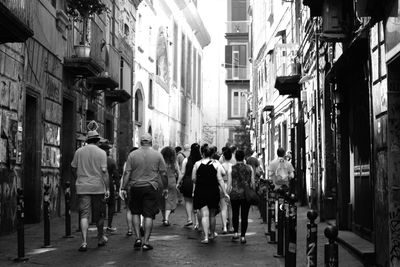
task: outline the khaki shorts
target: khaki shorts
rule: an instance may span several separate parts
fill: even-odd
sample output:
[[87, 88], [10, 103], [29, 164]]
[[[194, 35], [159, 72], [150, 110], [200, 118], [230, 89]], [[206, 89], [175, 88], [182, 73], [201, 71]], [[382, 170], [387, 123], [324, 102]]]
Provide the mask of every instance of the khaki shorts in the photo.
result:
[[104, 194], [84, 194], [82, 195], [78, 195], [79, 199], [79, 213], [81, 218], [89, 218], [91, 211], [92, 213], [92, 220], [93, 222], [97, 222], [101, 219], [105, 217], [106, 209], [106, 202], [104, 196]]

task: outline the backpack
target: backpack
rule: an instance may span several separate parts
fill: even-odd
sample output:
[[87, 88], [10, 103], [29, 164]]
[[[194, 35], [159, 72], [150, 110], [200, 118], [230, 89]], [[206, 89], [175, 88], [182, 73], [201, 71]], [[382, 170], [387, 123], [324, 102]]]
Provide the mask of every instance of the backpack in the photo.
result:
[[276, 180], [276, 184], [279, 185], [285, 185], [288, 183], [289, 177], [289, 173], [286, 166], [285, 162], [286, 161], [282, 158], [279, 159], [278, 167], [277, 167], [275, 172]]

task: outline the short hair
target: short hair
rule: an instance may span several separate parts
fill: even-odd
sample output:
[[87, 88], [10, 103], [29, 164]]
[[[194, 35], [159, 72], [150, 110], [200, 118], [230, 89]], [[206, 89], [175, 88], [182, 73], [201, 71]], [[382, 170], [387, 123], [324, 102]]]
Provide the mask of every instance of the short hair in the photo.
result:
[[232, 153], [230, 149], [225, 149], [223, 153], [224, 159], [228, 161], [232, 159]]
[[214, 153], [214, 149], [207, 144], [204, 144], [201, 148], [201, 152], [205, 158], [210, 157], [212, 157]]
[[284, 148], [280, 147], [277, 149], [277, 153], [278, 157], [284, 157], [286, 152]]
[[177, 153], [181, 151], [182, 151], [182, 147], [178, 146], [175, 147], [175, 152]]
[[243, 161], [245, 156], [245, 155], [244, 151], [239, 149], [239, 150], [236, 151], [235, 156], [236, 160], [239, 161]]
[[231, 146], [230, 149], [233, 155], [236, 151], [237, 149], [237, 147], [236, 146]]
[[100, 141], [100, 137], [98, 138], [91, 138], [86, 140], [86, 143], [89, 144], [95, 144]]

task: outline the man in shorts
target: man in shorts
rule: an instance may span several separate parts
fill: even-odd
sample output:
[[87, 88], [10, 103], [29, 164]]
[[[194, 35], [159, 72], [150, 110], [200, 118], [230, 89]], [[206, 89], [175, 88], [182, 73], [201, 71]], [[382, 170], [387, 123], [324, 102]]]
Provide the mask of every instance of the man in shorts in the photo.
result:
[[[130, 195], [131, 197], [129, 205], [133, 218], [133, 224], [135, 233], [137, 238], [134, 244], [134, 249], [141, 249], [145, 251], [153, 249], [149, 242], [155, 216], [159, 211], [159, 190], [163, 190], [163, 195], [167, 197], [168, 191], [168, 181], [165, 162], [160, 152], [152, 149], [152, 138], [150, 134], [144, 134], [140, 139], [141, 147], [130, 153], [126, 162], [126, 167], [123, 178], [122, 195], [127, 196], [126, 190], [130, 187]], [[144, 236], [143, 241], [140, 231], [140, 215], [144, 216]]]
[[87, 240], [89, 221], [89, 216], [91, 210], [92, 212], [92, 221], [96, 222], [98, 233], [98, 246], [100, 247], [105, 245], [107, 241], [103, 231], [105, 210], [106, 210], [106, 200], [109, 196], [109, 181], [107, 169], [107, 159], [106, 152], [97, 146], [100, 140], [98, 132], [94, 130], [88, 132], [86, 140], [87, 145], [80, 148], [75, 152], [71, 165], [73, 170], [72, 172], [76, 180], [76, 190], [79, 201], [79, 211], [82, 239], [82, 243], [78, 251], [87, 251]]

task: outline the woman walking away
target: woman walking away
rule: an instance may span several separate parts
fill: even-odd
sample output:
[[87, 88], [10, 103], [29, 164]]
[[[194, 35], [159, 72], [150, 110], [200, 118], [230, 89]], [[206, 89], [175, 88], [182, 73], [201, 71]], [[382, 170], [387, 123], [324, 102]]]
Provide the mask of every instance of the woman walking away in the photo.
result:
[[236, 159], [237, 163], [232, 166], [232, 173], [231, 178], [228, 182], [228, 187], [231, 188], [230, 197], [232, 208], [233, 224], [234, 230], [234, 234], [231, 241], [238, 241], [239, 239], [238, 233], [239, 223], [239, 212], [240, 210], [241, 222], [241, 230], [240, 241], [242, 244], [246, 243], [245, 237], [248, 225], [248, 217], [250, 205], [245, 199], [244, 190], [245, 186], [251, 186], [254, 190], [254, 175], [252, 167], [248, 165], [244, 164], [244, 151], [238, 150], [236, 153]]
[[[201, 214], [201, 222], [204, 235], [204, 238], [201, 243], [207, 244], [208, 242], [216, 237], [215, 232], [216, 220], [216, 216], [219, 212], [220, 193], [219, 188], [221, 188], [225, 197], [229, 198], [229, 196], [226, 192], [222, 175], [224, 170], [221, 164], [217, 160], [210, 158], [213, 154], [213, 148], [203, 146], [202, 151], [203, 159], [194, 164], [192, 176], [194, 186], [193, 187], [194, 194], [193, 203], [194, 209], [199, 209]], [[209, 238], [209, 232], [211, 233]]]
[[182, 163], [181, 174], [178, 179], [177, 186], [184, 197], [187, 216], [187, 222], [184, 227], [189, 227], [193, 225], [193, 221], [198, 228], [197, 216], [195, 216], [193, 208], [193, 191], [192, 172], [194, 164], [201, 159], [200, 146], [196, 143], [192, 143], [189, 157], [185, 158]]
[[163, 223], [164, 226], [170, 226], [169, 217], [171, 212], [172, 212], [176, 209], [177, 203], [176, 177], [180, 177], [180, 172], [177, 160], [176, 159], [176, 154], [175, 150], [171, 147], [167, 146], [162, 149], [161, 152], [162, 155], [166, 164], [168, 180], [168, 194], [167, 194], [164, 202], [164, 206], [162, 207]]
[[[222, 190], [221, 193], [220, 205], [221, 209], [221, 217], [223, 229], [222, 230], [222, 234], [225, 234], [229, 232], [233, 232], [232, 223], [232, 211], [231, 207], [230, 200], [224, 197]], [[228, 189], [228, 182], [229, 178], [231, 181], [232, 167], [232, 163], [230, 163], [230, 161], [232, 157], [232, 153], [230, 149], [224, 149], [222, 167], [223, 167], [225, 171], [225, 175], [223, 175], [224, 184], [225, 188], [229, 195], [230, 189], [229, 187]], [[228, 222], [229, 219], [229, 224]]]

